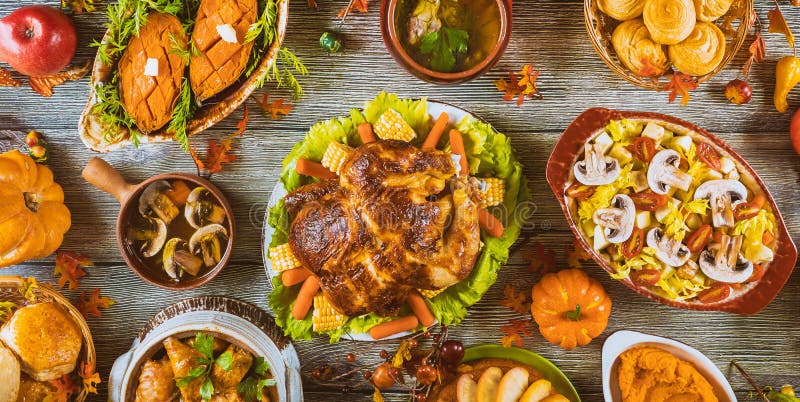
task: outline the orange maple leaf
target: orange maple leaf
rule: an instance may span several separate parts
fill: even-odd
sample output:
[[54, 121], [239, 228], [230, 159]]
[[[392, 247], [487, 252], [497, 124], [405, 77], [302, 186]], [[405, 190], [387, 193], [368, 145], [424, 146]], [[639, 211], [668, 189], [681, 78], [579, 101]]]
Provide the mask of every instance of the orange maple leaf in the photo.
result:
[[533, 243], [534, 251], [534, 255], [531, 260], [528, 267], [528, 272], [538, 272], [543, 275], [544, 274], [556, 271], [555, 253], [552, 249], [546, 248], [539, 242]]
[[516, 104], [519, 106], [523, 104], [526, 99], [541, 99], [542, 97], [537, 87], [537, 81], [539, 74], [539, 70], [534, 70], [531, 63], [523, 66], [518, 75], [512, 71], [508, 72], [508, 80], [501, 78], [494, 82], [498, 91], [505, 92], [502, 100], [507, 101], [517, 99]]
[[82, 363], [80, 371], [78, 373], [82, 381], [82, 389], [80, 394], [85, 397], [89, 394], [97, 394], [97, 386], [101, 381], [100, 375], [95, 371], [95, 367], [87, 363]]
[[59, 378], [54, 380], [50, 380], [49, 384], [54, 388], [55, 392], [52, 400], [56, 402], [68, 402], [78, 389], [78, 386], [69, 375], [65, 374]]
[[750, 55], [744, 66], [742, 71], [744, 76], [747, 77], [749, 74], [750, 69], [753, 63], [760, 63], [764, 61], [766, 53], [766, 47], [765, 42], [763, 38], [758, 31], [756, 33], [753, 40], [749, 47], [749, 51]]
[[88, 299], [85, 296], [85, 291], [81, 292], [77, 308], [87, 320], [90, 313], [93, 317], [97, 318], [101, 317], [101, 313], [98, 308], [108, 308], [116, 303], [114, 300], [106, 296], [100, 296], [100, 289], [95, 287]]
[[53, 88], [69, 80], [72, 81], [80, 79], [87, 75], [89, 73], [91, 65], [88, 59], [84, 66], [80, 67], [73, 67], [68, 70], [57, 73], [53, 75], [40, 77], [29, 77], [29, 84], [32, 89], [39, 94], [45, 97], [49, 97], [53, 95]]
[[779, 33], [784, 34], [791, 48], [795, 48], [794, 36], [785, 18], [777, 1], [775, 1], [775, 8], [767, 12], [767, 15], [769, 22], [768, 32], [773, 33]]
[[573, 239], [572, 247], [566, 245], [567, 257], [567, 263], [570, 268], [582, 268], [582, 262], [591, 260], [591, 256], [581, 245], [577, 239]]
[[10, 71], [0, 67], [0, 86], [18, 87], [22, 83], [18, 80], [13, 78]]
[[58, 252], [56, 256], [54, 275], [60, 275], [58, 282], [59, 288], [63, 288], [68, 282], [70, 290], [77, 290], [80, 284], [80, 278], [86, 275], [84, 267], [93, 266], [93, 261], [86, 255], [77, 253], [73, 251], [68, 251], [64, 252]]
[[665, 71], [657, 66], [653, 65], [647, 57], [642, 57], [640, 61], [642, 66], [639, 71], [639, 75], [643, 77], [651, 78], [655, 78], [664, 75]]
[[526, 314], [530, 313], [530, 300], [528, 300], [527, 293], [522, 291], [519, 291], [510, 284], [506, 284], [504, 291], [505, 298], [499, 301], [499, 304], [507, 307], [520, 314]]
[[242, 119], [238, 122], [237, 123], [237, 131], [231, 136], [236, 136], [241, 137], [244, 133], [246, 129], [246, 127], [249, 121], [249, 109], [247, 105], [245, 104], [244, 106], [243, 115]]
[[278, 99], [271, 102], [268, 101], [268, 94], [264, 93], [259, 101], [258, 97], [255, 100], [261, 111], [264, 116], [269, 116], [273, 120], [280, 120], [283, 116], [287, 115], [292, 110], [293, 106], [289, 105], [284, 105], [284, 99]]
[[91, 12], [95, 10], [94, 0], [61, 0], [61, 7], [71, 9], [74, 14], [82, 14], [85, 12]]
[[236, 160], [236, 156], [228, 153], [231, 149], [231, 138], [225, 138], [218, 143], [213, 139], [209, 140], [209, 146], [207, 150], [207, 159], [208, 163], [207, 166], [209, 173], [215, 173], [221, 171], [224, 163], [230, 163]]
[[512, 343], [516, 343], [519, 348], [523, 346], [522, 336], [529, 336], [530, 332], [529, 327], [531, 320], [515, 319], [514, 320], [510, 320], [508, 325], [504, 325], [500, 327], [500, 331], [505, 334], [500, 341], [505, 347], [510, 347]]
[[523, 341], [519, 335], [517, 334], [512, 334], [510, 335], [506, 335], [502, 337], [501, 336], [500, 342], [503, 346], [507, 348], [512, 346], [516, 342], [517, 346], [522, 347], [523, 345]]
[[668, 99], [669, 103], [674, 102], [678, 96], [682, 97], [680, 103], [684, 106], [688, 105], [691, 97], [689, 91], [697, 89], [699, 84], [695, 78], [680, 72], [674, 72], [670, 81], [666, 86], [665, 91], [670, 91]]
[[368, 0], [350, 0], [350, 2], [348, 5], [341, 9], [337, 16], [339, 18], [344, 18], [355, 10], [356, 11], [362, 13], [368, 13]]

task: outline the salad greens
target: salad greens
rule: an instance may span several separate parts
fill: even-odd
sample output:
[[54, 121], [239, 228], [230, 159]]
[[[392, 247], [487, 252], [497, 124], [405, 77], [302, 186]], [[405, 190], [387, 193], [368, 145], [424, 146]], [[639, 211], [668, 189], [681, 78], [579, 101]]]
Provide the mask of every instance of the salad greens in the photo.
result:
[[[522, 171], [522, 166], [515, 157], [508, 137], [495, 131], [489, 124], [481, 122], [471, 117], [466, 117], [455, 126], [463, 135], [471, 174], [479, 176], [491, 176], [503, 179], [506, 184], [504, 205], [510, 213], [502, 237], [496, 238], [482, 235], [484, 246], [471, 274], [460, 282], [450, 287], [429, 301], [429, 307], [439, 322], [445, 325], [456, 325], [466, 316], [468, 307], [476, 303], [496, 280], [498, 271], [508, 258], [508, 250], [518, 237], [523, 223], [522, 218], [513, 212], [521, 202], [528, 200], [530, 196]], [[363, 110], [352, 109], [349, 116], [320, 122], [311, 127], [304, 140], [296, 144], [284, 161], [280, 179], [287, 191], [292, 191], [312, 180], [295, 172], [295, 163], [300, 157], [312, 160], [320, 160], [329, 143], [335, 141], [354, 146], [361, 144], [356, 125], [365, 122], [375, 122], [388, 108], [397, 111], [419, 135], [412, 143], [420, 146], [432, 124], [425, 99], [418, 100], [401, 99], [395, 94], [380, 93], [374, 100], [367, 102]], [[269, 294], [269, 303], [278, 324], [286, 334], [294, 339], [309, 339], [313, 336], [311, 313], [303, 320], [295, 320], [290, 312], [300, 286], [284, 287], [278, 275], [272, 278], [273, 291]], [[373, 326], [394, 318], [368, 314], [349, 318], [339, 329], [327, 332], [332, 342], [336, 342], [347, 333], [365, 333]], [[268, 222], [275, 230], [269, 245], [274, 246], [288, 242], [289, 217], [281, 200], [269, 211]], [[447, 150], [449, 146], [442, 140], [438, 146]], [[411, 312], [405, 306], [399, 314], [406, 315]]]

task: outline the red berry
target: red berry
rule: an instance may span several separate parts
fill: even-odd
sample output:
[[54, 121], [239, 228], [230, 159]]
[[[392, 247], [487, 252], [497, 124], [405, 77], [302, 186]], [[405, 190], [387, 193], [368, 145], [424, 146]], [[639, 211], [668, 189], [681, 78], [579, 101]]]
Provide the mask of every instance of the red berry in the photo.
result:
[[419, 392], [414, 394], [414, 401], [419, 402], [423, 402], [427, 401], [427, 396], [425, 393]]
[[416, 373], [416, 377], [417, 381], [424, 385], [428, 385], [433, 383], [438, 377], [436, 368], [431, 365], [426, 364], [418, 367]]
[[382, 390], [387, 389], [395, 384], [395, 379], [393, 375], [393, 366], [388, 363], [384, 363], [377, 368], [371, 376], [371, 380], [374, 386]]
[[36, 145], [30, 148], [31, 157], [32, 156], [35, 158], [44, 158], [46, 154], [46, 148], [40, 145]]
[[362, 370], [362, 375], [365, 380], [369, 380], [371, 378], [372, 374], [369, 370], [364, 370], [363, 372]]
[[321, 375], [321, 370], [319, 369], [315, 369], [311, 371], [311, 375], [316, 378], [319, 378]]
[[725, 88], [725, 95], [729, 102], [739, 105], [749, 103], [752, 97], [752, 88], [746, 81], [738, 79], [734, 79], [727, 84]]
[[357, 359], [356, 358], [355, 354], [351, 353], [348, 353], [345, 358], [347, 362], [353, 362]]
[[25, 142], [28, 147], [32, 147], [38, 144], [40, 137], [38, 132], [32, 130], [26, 135]]
[[440, 349], [440, 357], [443, 362], [448, 365], [454, 366], [459, 364], [463, 358], [465, 352], [463, 344], [459, 341], [455, 340], [446, 340], [442, 345]]
[[418, 345], [418, 341], [415, 339], [410, 339], [408, 342], [408, 346], [412, 349], [416, 348]]
[[380, 357], [383, 359], [387, 359], [389, 355], [387, 351], [385, 350], [381, 350], [380, 353]]

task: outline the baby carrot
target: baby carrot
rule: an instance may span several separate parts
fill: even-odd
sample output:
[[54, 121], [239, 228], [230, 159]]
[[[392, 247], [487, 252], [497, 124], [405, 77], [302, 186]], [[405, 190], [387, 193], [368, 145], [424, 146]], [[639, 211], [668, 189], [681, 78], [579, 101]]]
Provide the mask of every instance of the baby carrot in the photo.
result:
[[431, 130], [428, 134], [422, 146], [422, 150], [427, 151], [435, 149], [438, 143], [440, 138], [444, 131], [449, 121], [449, 117], [447, 113], [442, 112], [437, 119]]
[[295, 170], [299, 173], [304, 175], [316, 177], [322, 179], [336, 178], [336, 174], [325, 167], [322, 164], [315, 162], [302, 158], [299, 158], [296, 163]]
[[361, 139], [364, 144], [376, 141], [376, 138], [373, 131], [371, 123], [362, 123], [358, 125], [358, 132]]
[[461, 167], [460, 172], [461, 175], [468, 175], [469, 171], [468, 161], [467, 161], [465, 148], [462, 135], [459, 131], [455, 129], [451, 129], [449, 133], [450, 144], [452, 153], [460, 155], [460, 163]]
[[414, 291], [408, 296], [407, 302], [409, 306], [419, 321], [423, 325], [427, 327], [433, 324], [435, 320], [435, 318], [424, 300], [418, 292]]
[[487, 231], [488, 234], [493, 237], [501, 237], [504, 231], [504, 227], [502, 223], [487, 210], [481, 207], [478, 212], [478, 220], [480, 227]]
[[311, 307], [313, 299], [320, 287], [319, 280], [314, 276], [310, 276], [302, 285], [295, 301], [292, 311], [292, 316], [297, 320], [303, 320]]
[[284, 286], [293, 286], [302, 282], [312, 275], [310, 271], [304, 268], [296, 268], [294, 269], [290, 269], [282, 272], [281, 277], [282, 282]]
[[376, 325], [369, 330], [369, 333], [372, 338], [377, 340], [406, 331], [414, 330], [418, 326], [419, 322], [416, 316], [411, 315]]

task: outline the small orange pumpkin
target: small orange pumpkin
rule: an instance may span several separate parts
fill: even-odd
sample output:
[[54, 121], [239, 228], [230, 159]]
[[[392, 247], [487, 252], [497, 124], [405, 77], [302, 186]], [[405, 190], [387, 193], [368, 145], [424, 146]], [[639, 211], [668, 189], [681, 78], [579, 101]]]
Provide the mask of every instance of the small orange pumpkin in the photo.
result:
[[600, 335], [606, 328], [611, 310], [612, 302], [601, 284], [596, 280], [588, 276], [582, 269], [568, 269], [545, 275], [532, 289], [532, 315], [539, 328], [540, 332], [546, 340], [559, 345], [563, 349], [568, 350], [588, 344], [592, 339]]
[[71, 214], [63, 202], [64, 196], [61, 186], [53, 182], [53, 173], [48, 167], [36, 164], [32, 158], [14, 150], [0, 154], [0, 216], [0, 267], [12, 265], [34, 258], [44, 257], [52, 253], [61, 245], [64, 233], [71, 227]]

